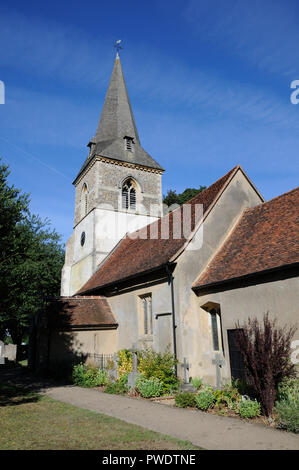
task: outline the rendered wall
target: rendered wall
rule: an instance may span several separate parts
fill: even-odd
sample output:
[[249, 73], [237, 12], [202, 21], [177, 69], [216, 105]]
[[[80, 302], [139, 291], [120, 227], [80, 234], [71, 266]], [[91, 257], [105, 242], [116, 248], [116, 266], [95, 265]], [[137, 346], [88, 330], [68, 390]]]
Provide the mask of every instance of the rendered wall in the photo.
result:
[[[206, 338], [201, 337], [201, 341], [205, 341], [205, 344], [210, 343], [210, 351], [212, 346], [212, 335], [209, 315], [201, 306], [210, 301], [220, 304], [224, 347], [224, 358], [226, 362], [222, 369], [223, 377], [230, 379], [230, 368], [227, 329], [235, 329], [237, 321], [241, 324], [248, 320], [248, 317], [256, 317], [262, 321], [264, 314], [268, 312], [271, 319], [277, 318], [277, 324], [281, 326], [299, 324], [299, 277], [263, 283], [245, 287], [237, 288], [221, 292], [199, 296], [197, 300], [198, 309], [201, 325], [206, 325]], [[207, 356], [201, 369], [207, 375], [205, 376], [212, 378], [215, 372], [215, 364], [212, 368], [210, 364]], [[299, 332], [298, 329], [294, 336], [293, 340], [299, 340]]]

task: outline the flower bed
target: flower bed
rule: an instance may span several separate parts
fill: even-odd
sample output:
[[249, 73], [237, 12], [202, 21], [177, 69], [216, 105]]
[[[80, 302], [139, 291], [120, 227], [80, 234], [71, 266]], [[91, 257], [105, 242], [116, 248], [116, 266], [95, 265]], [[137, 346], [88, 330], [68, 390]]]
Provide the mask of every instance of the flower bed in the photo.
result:
[[128, 387], [128, 375], [131, 370], [131, 357], [128, 351], [122, 351], [119, 355], [120, 359], [118, 379], [111, 381], [107, 372], [97, 368], [80, 364], [73, 368], [73, 380], [76, 385], [96, 388], [106, 393], [127, 395], [132, 398], [146, 399], [172, 406], [195, 409], [214, 414], [257, 422], [273, 427], [277, 427], [295, 433], [299, 433], [299, 379], [288, 379], [280, 383], [277, 398], [276, 405], [271, 416], [267, 417], [262, 415], [261, 406], [257, 400], [244, 395], [244, 385], [237, 382], [226, 385], [220, 389], [214, 389], [198, 378], [192, 379], [192, 385], [198, 390], [194, 392], [185, 392], [179, 391], [179, 381], [174, 374], [174, 359], [169, 353], [165, 355], [144, 351], [140, 354], [139, 371], [141, 372], [134, 389]]

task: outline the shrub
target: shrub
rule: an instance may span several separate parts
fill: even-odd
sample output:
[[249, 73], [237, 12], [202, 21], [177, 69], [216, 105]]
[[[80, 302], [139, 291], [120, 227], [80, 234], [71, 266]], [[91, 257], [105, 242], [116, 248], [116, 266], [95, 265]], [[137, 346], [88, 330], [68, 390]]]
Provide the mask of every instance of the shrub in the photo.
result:
[[290, 359], [291, 351], [291, 340], [296, 330], [295, 326], [280, 328], [276, 327], [276, 320], [270, 321], [268, 313], [264, 315], [262, 326], [256, 318], [250, 319], [242, 326], [235, 324], [238, 331], [236, 337], [236, 343], [241, 353], [244, 362], [247, 381], [254, 389], [254, 393], [261, 405], [263, 413], [268, 417], [271, 413], [276, 399], [278, 386], [281, 381], [287, 377], [291, 377], [295, 375], [295, 365], [291, 363]]
[[128, 392], [128, 388], [124, 385], [119, 382], [112, 382], [110, 383], [109, 383], [104, 391], [106, 392], [104, 393], [115, 394], [125, 394]]
[[261, 412], [261, 405], [255, 400], [244, 400], [239, 403], [238, 408], [239, 413], [241, 417], [246, 418], [252, 418], [258, 416], [260, 416]]
[[74, 366], [72, 376], [73, 383], [79, 386], [86, 387], [93, 387], [100, 386], [108, 384], [108, 375], [106, 371], [99, 369], [95, 367], [89, 367], [81, 363]]
[[199, 377], [194, 377], [193, 379], [192, 377], [191, 384], [192, 384], [194, 388], [199, 389], [203, 384], [203, 382], [201, 378]]
[[147, 349], [145, 350], [139, 351], [138, 355], [139, 359], [139, 364], [138, 369], [141, 374], [146, 378], [151, 378], [151, 377], [159, 379], [163, 385], [163, 394], [170, 393], [178, 388], [179, 381], [175, 375], [174, 367], [176, 363], [176, 361], [173, 354], [171, 354], [168, 349], [165, 353], [158, 353], [151, 349]]
[[215, 399], [215, 403], [220, 409], [224, 406], [226, 406], [230, 409], [236, 409], [238, 404], [241, 400], [241, 396], [237, 389], [234, 386], [230, 385], [225, 385], [223, 389], [218, 389], [214, 391], [213, 390], [213, 394]]
[[123, 350], [118, 351], [118, 366], [117, 368], [119, 377], [121, 377], [126, 374], [132, 371], [132, 352], [126, 349], [121, 349]]
[[116, 394], [124, 394], [128, 393], [127, 378], [128, 380], [128, 373], [124, 373], [117, 381], [108, 383], [108, 384], [105, 390], [105, 393]]
[[281, 429], [285, 429], [290, 432], [299, 433], [299, 378], [285, 380], [280, 383], [278, 389], [278, 400], [275, 405], [275, 409], [278, 414], [278, 425]]
[[196, 406], [200, 409], [204, 411], [205, 411], [209, 408], [213, 407], [215, 400], [213, 393], [209, 390], [202, 390], [204, 391], [199, 391], [197, 395], [195, 395]]
[[191, 392], [180, 392], [175, 395], [175, 405], [178, 407], [184, 408], [189, 407], [195, 407], [196, 405], [195, 398], [195, 394]]
[[291, 400], [284, 400], [276, 403], [275, 408], [279, 416], [278, 421], [278, 427], [286, 430], [290, 432], [299, 433], [299, 398]]
[[231, 383], [233, 388], [237, 389], [240, 395], [252, 395], [252, 387], [244, 380], [246, 379], [235, 379], [233, 377]]
[[287, 378], [285, 379], [281, 382], [280, 383], [278, 387], [277, 400], [280, 401], [291, 400], [299, 396], [299, 377], [295, 377], [297, 378]]
[[163, 391], [163, 385], [161, 381], [159, 379], [152, 377], [148, 379], [142, 376], [136, 381], [136, 388], [141, 395], [143, 397], [148, 398], [153, 397], [157, 397], [161, 395]]

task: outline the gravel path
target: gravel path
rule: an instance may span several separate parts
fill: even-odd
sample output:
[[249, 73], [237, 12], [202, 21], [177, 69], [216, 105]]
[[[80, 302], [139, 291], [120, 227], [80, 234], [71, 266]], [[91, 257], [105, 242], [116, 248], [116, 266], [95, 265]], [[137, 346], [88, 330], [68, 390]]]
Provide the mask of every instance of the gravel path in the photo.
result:
[[137, 425], [190, 442], [199, 447], [211, 450], [288, 450], [299, 450], [299, 436], [294, 434], [270, 428], [261, 424], [249, 423], [236, 419], [213, 415], [195, 410], [181, 409], [145, 400], [131, 398], [123, 396], [106, 394], [97, 390], [81, 388], [74, 386], [47, 387], [43, 392], [54, 399], [96, 412], [105, 414], [122, 420]]

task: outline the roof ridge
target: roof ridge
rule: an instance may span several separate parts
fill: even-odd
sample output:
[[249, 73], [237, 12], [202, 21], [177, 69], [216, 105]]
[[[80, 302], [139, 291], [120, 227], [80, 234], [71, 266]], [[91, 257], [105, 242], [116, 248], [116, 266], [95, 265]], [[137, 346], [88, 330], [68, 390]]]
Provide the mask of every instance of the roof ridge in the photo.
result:
[[299, 186], [282, 194], [274, 197], [255, 206], [251, 208], [247, 208], [246, 211], [250, 212], [269, 204], [278, 199], [280, 199], [289, 195], [299, 190]]
[[[212, 187], [212, 186], [217, 184], [221, 179], [223, 179], [231, 173], [232, 175], [234, 171], [235, 171], [240, 168], [240, 165], [237, 165], [234, 167], [224, 175], [216, 180], [216, 181], [194, 196], [187, 201], [183, 204], [171, 211], [166, 214], [163, 215], [159, 220], [160, 220], [181, 209], [184, 205], [188, 204], [196, 198], [197, 198]], [[118, 242], [119, 243], [123, 240], [130, 237], [128, 236], [143, 231], [148, 227], [152, 226], [154, 224], [158, 223], [158, 219], [137, 230], [136, 231], [127, 233], [125, 237]], [[220, 192], [218, 192], [214, 199], [216, 199], [219, 193]]]
[[[179, 238], [173, 237], [173, 232], [175, 212], [182, 209], [182, 205], [155, 221], [133, 232], [126, 234], [124, 238], [120, 241], [116, 249], [109, 253], [105, 261], [93, 274], [89, 279], [80, 289], [77, 294], [91, 292], [110, 283], [105, 278], [105, 272], [109, 273], [110, 266], [113, 266], [113, 274], [107, 275], [113, 278], [112, 283], [120, 281], [125, 278], [125, 274], [131, 276], [135, 277], [149, 270], [156, 269], [166, 263], [172, 262], [177, 257], [190, 241], [206, 215], [210, 211], [241, 166], [237, 165], [207, 188], [199, 193], [195, 198], [191, 198], [193, 210], [197, 199], [199, 204], [203, 204], [203, 214], [197, 222], [194, 210], [192, 211], [190, 233], [186, 234], [181, 233]], [[118, 258], [119, 254], [127, 251], [133, 250], [136, 255], [136, 249], [137, 251], [135, 266], [128, 274], [127, 265], [125, 271], [122, 262], [119, 266]], [[171, 236], [165, 240], [162, 236], [162, 228], [163, 220], [168, 217], [170, 222]], [[148, 235], [151, 231], [151, 227], [155, 224], [158, 231], [158, 237], [149, 238]], [[138, 261], [138, 253], [147, 250], [143, 258], [143, 262]], [[145, 237], [139, 235], [143, 233], [147, 233]], [[159, 251], [159, 246], [162, 251]]]

